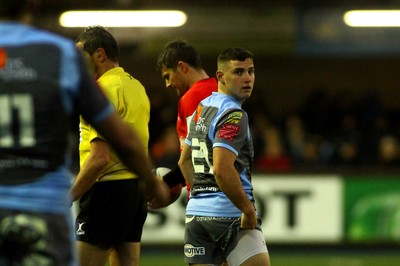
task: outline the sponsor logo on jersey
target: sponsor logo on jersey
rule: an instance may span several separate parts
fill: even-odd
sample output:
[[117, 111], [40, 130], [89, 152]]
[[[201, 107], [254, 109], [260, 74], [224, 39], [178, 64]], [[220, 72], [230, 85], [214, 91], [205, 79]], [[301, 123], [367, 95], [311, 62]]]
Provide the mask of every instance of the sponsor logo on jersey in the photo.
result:
[[212, 187], [209, 186], [205, 187], [192, 187], [192, 193], [194, 194], [202, 192], [206, 192], [209, 193], [207, 192], [213, 193], [211, 192], [216, 192], [221, 191], [216, 187]]
[[196, 110], [196, 113], [194, 118], [194, 122], [197, 123], [197, 122], [200, 117], [202, 110], [202, 106], [201, 104], [199, 105], [198, 106]]
[[240, 128], [241, 127], [235, 124], [224, 124], [219, 131], [217, 137], [220, 138], [228, 140], [233, 141], [236, 136], [238, 135]]
[[[44, 160], [34, 159], [22, 157], [17, 157], [15, 156], [14, 158], [6, 159], [0, 159], [0, 168], [3, 169], [27, 168], [42, 169], [44, 170], [49, 168], [51, 166], [50, 165], [49, 161]], [[7, 146], [3, 144], [5, 143], [0, 143], [3, 146]]]
[[227, 119], [226, 123], [234, 124], [238, 124], [239, 123], [241, 119], [243, 114], [241, 113], [243, 112], [234, 112], [230, 114], [229, 115]]
[[184, 253], [186, 257], [192, 257], [200, 255], [200, 256], [205, 255], [205, 248], [203, 247], [194, 247], [193, 245], [189, 244], [185, 244], [184, 249]]
[[196, 131], [200, 131], [204, 133], [207, 131], [207, 126], [205, 124], [205, 118], [199, 117], [198, 116], [195, 128]]
[[[8, 58], [7, 56], [7, 61], [5, 66], [1, 68], [0, 74], [0, 78], [6, 81], [12, 81], [16, 80], [21, 81], [32, 81], [37, 79], [38, 75], [37, 71], [33, 68], [25, 65], [23, 58]], [[4, 59], [4, 54], [3, 56], [3, 61]], [[0, 58], [2, 57], [0, 54]]]
[[5, 67], [7, 60], [7, 54], [5, 50], [1, 48], [0, 49], [0, 69]]

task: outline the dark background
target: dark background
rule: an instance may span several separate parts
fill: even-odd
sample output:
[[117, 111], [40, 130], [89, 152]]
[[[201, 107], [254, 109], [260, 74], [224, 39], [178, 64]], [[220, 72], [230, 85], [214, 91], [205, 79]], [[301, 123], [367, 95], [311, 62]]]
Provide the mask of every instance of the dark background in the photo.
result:
[[[291, 153], [286, 134], [286, 124], [289, 116], [295, 114], [301, 117], [309, 139], [321, 138], [318, 145], [323, 145], [325, 141], [331, 145], [334, 155], [326, 162], [320, 158], [313, 161], [311, 165], [348, 166], [381, 166], [378, 144], [380, 137], [390, 134], [398, 141], [400, 131], [398, 110], [399, 106], [400, 62], [400, 28], [351, 28], [345, 25], [342, 18], [344, 11], [351, 9], [395, 9], [400, 7], [400, 0], [312, 1], [278, 0], [274, 1], [226, 0], [106, 0], [66, 1], [42, 0], [43, 5], [37, 24], [45, 28], [74, 39], [82, 30], [61, 28], [58, 23], [58, 16], [63, 11], [75, 9], [135, 9], [139, 10], [174, 9], [185, 11], [188, 16], [187, 24], [179, 28], [148, 28], [110, 29], [119, 42], [121, 50], [120, 65], [143, 83], [150, 97], [153, 109], [150, 126], [151, 134], [151, 147], [157, 142], [160, 155], [166, 152], [161, 139], [167, 128], [174, 127], [177, 99], [174, 91], [167, 91], [155, 67], [157, 56], [165, 43], [179, 37], [184, 38], [195, 46], [202, 56], [204, 68], [212, 77], [216, 70], [216, 58], [219, 52], [230, 46], [239, 46], [249, 49], [255, 54], [256, 82], [254, 94], [244, 105], [254, 125], [265, 124], [277, 127], [284, 146], [283, 151], [292, 161], [288, 170], [293, 170], [293, 166], [311, 166], [304, 160], [296, 161]], [[339, 145], [337, 139], [344, 131], [339, 129], [348, 115], [352, 116], [356, 122], [355, 131], [362, 136], [357, 139], [357, 160], [344, 161], [338, 158]], [[260, 157], [268, 141], [254, 128], [255, 139], [257, 146], [256, 155]], [[397, 166], [400, 158], [397, 150], [395, 158], [385, 165]], [[283, 170], [273, 167], [265, 170], [278, 171]]]

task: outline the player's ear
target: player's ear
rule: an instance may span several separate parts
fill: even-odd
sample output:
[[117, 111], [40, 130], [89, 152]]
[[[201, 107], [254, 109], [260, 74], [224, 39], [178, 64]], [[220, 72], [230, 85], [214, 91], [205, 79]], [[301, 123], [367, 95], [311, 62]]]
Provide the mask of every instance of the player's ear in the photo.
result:
[[185, 62], [183, 61], [179, 61], [177, 65], [178, 69], [180, 69], [183, 73], [187, 73], [189, 69], [189, 65]]
[[217, 70], [216, 75], [216, 79], [217, 77], [218, 82], [223, 83], [221, 84], [225, 85], [224, 74], [221, 70]]
[[104, 49], [103, 48], [99, 48], [95, 51], [94, 56], [95, 54], [95, 59], [100, 62], [103, 62], [107, 60], [107, 55]]

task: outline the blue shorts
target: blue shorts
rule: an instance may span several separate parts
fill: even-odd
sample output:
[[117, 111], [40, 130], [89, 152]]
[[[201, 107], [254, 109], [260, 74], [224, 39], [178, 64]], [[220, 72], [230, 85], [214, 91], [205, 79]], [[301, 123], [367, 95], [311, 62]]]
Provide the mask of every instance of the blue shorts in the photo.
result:
[[[244, 230], [240, 229], [240, 218], [230, 217], [211, 217], [187, 215], [185, 222], [185, 235], [184, 239], [185, 243], [184, 247], [185, 261], [190, 264], [220, 264], [230, 258], [232, 258], [232, 264], [236, 260], [236, 256], [232, 256], [234, 252], [240, 252], [241, 257], [248, 258], [256, 254], [267, 251], [264, 238], [261, 229], [261, 223], [258, 224], [257, 229], [251, 230]], [[243, 236], [250, 234], [257, 234], [257, 242], [247, 242], [245, 247], [241, 246]], [[257, 249], [257, 253], [252, 251]]]

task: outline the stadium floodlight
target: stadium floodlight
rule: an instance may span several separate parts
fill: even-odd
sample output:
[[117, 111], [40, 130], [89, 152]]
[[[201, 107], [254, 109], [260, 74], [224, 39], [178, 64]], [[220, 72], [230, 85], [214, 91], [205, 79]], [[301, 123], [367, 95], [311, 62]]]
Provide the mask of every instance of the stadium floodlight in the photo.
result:
[[400, 10], [353, 10], [345, 13], [343, 17], [344, 22], [349, 26], [354, 27], [400, 27]]
[[105, 11], [93, 11], [89, 10], [87, 11], [67, 11], [61, 14], [59, 18], [60, 25], [64, 27], [85, 27], [93, 25], [100, 25], [106, 27], [180, 27], [186, 23], [187, 17], [185, 13], [181, 11], [175, 10], [133, 11], [115, 11], [111, 10]]

